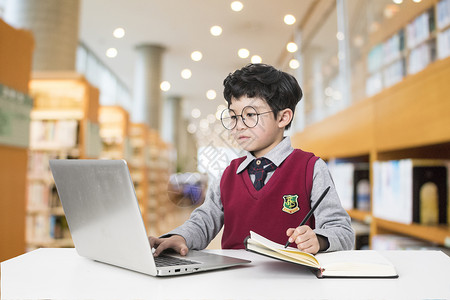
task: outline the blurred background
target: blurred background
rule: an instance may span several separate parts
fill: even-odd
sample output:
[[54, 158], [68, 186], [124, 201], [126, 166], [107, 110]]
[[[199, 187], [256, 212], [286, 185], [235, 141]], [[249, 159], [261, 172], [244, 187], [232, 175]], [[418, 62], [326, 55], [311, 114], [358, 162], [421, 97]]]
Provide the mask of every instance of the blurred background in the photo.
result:
[[[40, 247], [73, 247], [72, 241], [48, 164], [53, 158], [125, 159], [128, 163], [145, 225], [150, 235], [159, 235], [183, 223], [195, 207], [203, 203], [209, 182], [217, 178], [231, 160], [245, 154], [230, 139], [218, 118], [226, 107], [222, 84], [228, 74], [250, 63], [267, 63], [296, 76], [305, 94], [297, 108], [292, 128], [287, 132], [295, 147], [315, 153], [328, 163], [343, 205], [351, 216], [357, 235], [357, 248], [387, 249], [426, 248], [448, 249], [450, 245], [448, 174], [450, 154], [450, 57], [450, 0], [282, 0], [278, 1], [180, 0], [0, 0], [0, 261]], [[209, 247], [220, 247], [220, 234]]]

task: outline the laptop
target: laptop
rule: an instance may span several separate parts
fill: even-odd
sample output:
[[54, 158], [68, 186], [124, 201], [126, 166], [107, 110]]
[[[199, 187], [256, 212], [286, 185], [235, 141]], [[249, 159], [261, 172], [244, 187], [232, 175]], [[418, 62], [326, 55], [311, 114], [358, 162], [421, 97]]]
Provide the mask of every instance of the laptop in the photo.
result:
[[173, 253], [157, 257], [153, 256], [152, 251], [136, 197], [134, 188], [127, 164], [124, 160], [83, 160], [70, 159], [66, 160], [50, 160], [50, 166], [77, 253], [81, 256], [97, 261], [154, 276], [171, 276], [236, 266], [250, 263], [251, 261], [199, 251], [190, 250], [186, 256]]

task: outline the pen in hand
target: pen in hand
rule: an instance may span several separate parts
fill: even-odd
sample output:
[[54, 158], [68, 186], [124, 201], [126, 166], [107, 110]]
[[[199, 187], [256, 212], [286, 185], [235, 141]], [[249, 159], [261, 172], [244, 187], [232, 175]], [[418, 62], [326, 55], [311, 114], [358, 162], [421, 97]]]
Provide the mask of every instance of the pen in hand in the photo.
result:
[[[330, 186], [328, 186], [324, 191], [320, 197], [315, 204], [302, 221], [298, 227], [302, 226], [303, 225], [307, 222], [314, 212], [320, 203], [324, 198], [328, 192], [330, 188]], [[287, 248], [290, 243], [288, 238], [288, 240], [285, 245], [284, 248]]]

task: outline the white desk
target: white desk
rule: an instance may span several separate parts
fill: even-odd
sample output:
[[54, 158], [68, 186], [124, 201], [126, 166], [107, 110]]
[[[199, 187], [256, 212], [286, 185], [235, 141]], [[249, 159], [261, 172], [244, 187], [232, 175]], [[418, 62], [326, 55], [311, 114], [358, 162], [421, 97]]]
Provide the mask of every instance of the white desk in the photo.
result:
[[81, 258], [74, 249], [40, 249], [1, 263], [1, 299], [168, 299], [345, 299], [450, 299], [450, 258], [441, 252], [435, 251], [387, 251], [381, 253], [395, 265], [400, 277], [396, 279], [318, 279], [308, 270], [302, 267], [278, 261], [241, 250], [212, 250], [211, 252], [253, 260], [251, 265], [221, 270], [167, 278], [157, 278]]

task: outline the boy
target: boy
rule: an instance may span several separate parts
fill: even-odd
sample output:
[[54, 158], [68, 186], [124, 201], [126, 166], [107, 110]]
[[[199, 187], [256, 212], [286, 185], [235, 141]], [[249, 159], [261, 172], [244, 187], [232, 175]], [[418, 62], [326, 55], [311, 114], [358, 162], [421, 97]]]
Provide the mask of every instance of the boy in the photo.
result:
[[[161, 238], [149, 237], [151, 246], [156, 248], [154, 255], [158, 256], [163, 250], [170, 248], [185, 256], [190, 249], [204, 249], [223, 227], [222, 249], [241, 249], [245, 247], [244, 240], [251, 230], [283, 245], [287, 239], [300, 250], [314, 254], [320, 251], [347, 250], [353, 248], [354, 236], [349, 217], [341, 205], [329, 172], [325, 162], [312, 154], [292, 148], [290, 138], [284, 136], [284, 131], [290, 127], [296, 106], [302, 97], [302, 91], [294, 77], [265, 64], [250, 64], [228, 75], [224, 82], [224, 96], [229, 105], [220, 118], [222, 123], [241, 147], [247, 151], [247, 156], [233, 160], [218, 180], [210, 185], [203, 205], [196, 209], [185, 223]], [[296, 227], [328, 186], [332, 187], [306, 225]]]

